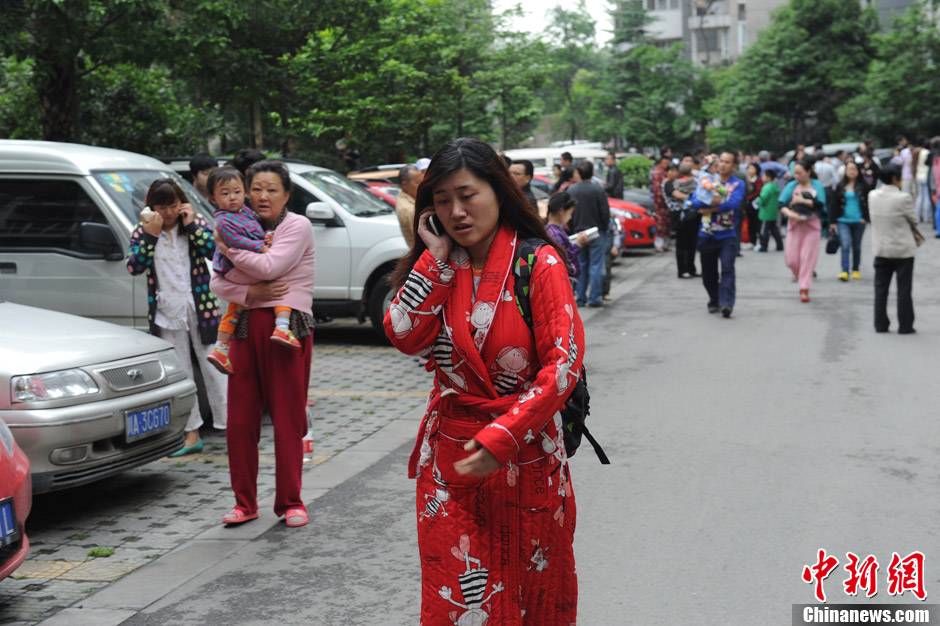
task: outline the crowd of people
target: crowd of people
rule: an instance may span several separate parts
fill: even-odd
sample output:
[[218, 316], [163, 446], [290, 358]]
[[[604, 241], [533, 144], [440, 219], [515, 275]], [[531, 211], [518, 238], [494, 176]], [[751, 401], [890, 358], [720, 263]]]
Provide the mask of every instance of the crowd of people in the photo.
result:
[[861, 247], [866, 228], [870, 223], [875, 275], [875, 329], [883, 333], [890, 327], [885, 306], [891, 278], [897, 273], [899, 334], [915, 333], [912, 297], [913, 258], [922, 237], [917, 224], [932, 223], [940, 239], [940, 137], [910, 143], [900, 136], [887, 164], [878, 159], [871, 142], [860, 143], [852, 155], [840, 149], [828, 155], [820, 144], [811, 151], [799, 144], [787, 166], [777, 161], [776, 155], [764, 150], [754, 157], [728, 150], [719, 154], [688, 153], [676, 158], [668, 147], [662, 148], [650, 173], [650, 187], [656, 214], [656, 252], [667, 252], [674, 234], [678, 278], [698, 277], [693, 259], [698, 251], [702, 279], [708, 295], [707, 310], [731, 318], [735, 301], [735, 262], [746, 250], [768, 253], [771, 238], [791, 272], [801, 301], [808, 304], [823, 238], [828, 238], [827, 250], [835, 254], [841, 247], [841, 270], [835, 278], [840, 281], [861, 280]]

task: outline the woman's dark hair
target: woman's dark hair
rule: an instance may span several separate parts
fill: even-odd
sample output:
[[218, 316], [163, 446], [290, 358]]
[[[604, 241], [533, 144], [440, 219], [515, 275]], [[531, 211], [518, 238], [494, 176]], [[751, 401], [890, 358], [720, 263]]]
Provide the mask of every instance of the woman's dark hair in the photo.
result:
[[257, 162], [248, 167], [246, 174], [246, 185], [250, 188], [254, 176], [260, 173], [273, 173], [278, 175], [281, 181], [285, 191], [289, 194], [292, 188], [289, 170], [283, 162], [276, 160], [269, 160], [265, 159]]
[[549, 238], [543, 222], [509, 174], [504, 162], [491, 146], [480, 140], [468, 138], [458, 138], [441, 147], [433, 156], [417, 192], [415, 205], [416, 209], [413, 221], [414, 246], [399, 262], [389, 281], [395, 289], [400, 289], [427, 246], [418, 234], [419, 219], [424, 209], [434, 206], [433, 195], [435, 186], [448, 176], [458, 171], [465, 169], [491, 186], [499, 204], [499, 222], [508, 224], [523, 238], [538, 238], [554, 248], [562, 258], [567, 258], [563, 251]]
[[754, 167], [756, 170], [757, 175], [760, 176], [761, 174], [761, 169], [758, 163], [752, 161], [752, 162], [748, 163], [746, 170], [747, 169], [751, 169], [749, 168]]
[[236, 179], [241, 181], [243, 186], [245, 185], [244, 177], [241, 172], [232, 166], [228, 165], [221, 167], [217, 167], [211, 170], [207, 179], [207, 189], [210, 196], [214, 196], [216, 185]]
[[178, 200], [182, 203], [188, 203], [189, 201], [182, 189], [174, 180], [167, 178], [161, 178], [154, 181], [148, 190], [146, 197], [145, 204], [150, 207], [171, 205]]
[[244, 174], [246, 174], [249, 167], [256, 163], [266, 159], [265, 155], [257, 149], [251, 148], [243, 148], [236, 153], [232, 160], [232, 165]]
[[797, 161], [795, 165], [801, 166], [808, 174], [810, 178], [817, 178], [814, 168], [815, 160], [813, 160], [811, 156]]
[[550, 215], [555, 214], [568, 209], [575, 205], [575, 200], [566, 192], [559, 192], [550, 197], [548, 204], [548, 214]]

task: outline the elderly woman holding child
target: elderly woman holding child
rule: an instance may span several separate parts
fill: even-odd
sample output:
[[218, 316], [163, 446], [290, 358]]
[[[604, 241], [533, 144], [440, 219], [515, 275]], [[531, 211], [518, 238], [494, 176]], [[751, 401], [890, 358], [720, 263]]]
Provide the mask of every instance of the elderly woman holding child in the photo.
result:
[[[258, 250], [231, 247], [217, 235], [216, 243], [233, 268], [212, 278], [211, 289], [224, 299], [237, 305], [238, 319], [228, 351], [231, 371], [227, 439], [231, 482], [235, 495], [235, 507], [221, 520], [226, 524], [237, 524], [258, 518], [257, 492], [258, 446], [262, 413], [267, 409], [274, 428], [276, 468], [275, 515], [284, 517], [287, 527], [304, 526], [307, 522], [307, 512], [300, 495], [303, 452], [302, 439], [307, 429], [306, 403], [311, 364], [313, 321], [311, 309], [315, 264], [313, 230], [308, 218], [287, 211], [291, 188], [290, 176], [285, 164], [265, 159], [249, 167], [246, 173], [248, 195], [263, 231], [271, 234]], [[237, 207], [238, 213], [250, 211], [247, 207]]]

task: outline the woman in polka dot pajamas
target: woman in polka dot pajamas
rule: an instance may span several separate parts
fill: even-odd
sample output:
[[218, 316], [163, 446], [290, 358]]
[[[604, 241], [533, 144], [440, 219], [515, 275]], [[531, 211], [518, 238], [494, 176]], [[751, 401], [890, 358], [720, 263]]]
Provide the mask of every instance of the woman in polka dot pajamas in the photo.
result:
[[[217, 300], [209, 290], [210, 276], [206, 261], [211, 261], [215, 248], [211, 226], [202, 218], [197, 216], [181, 188], [172, 179], [157, 179], [148, 190], [145, 209], [141, 214], [141, 221], [132, 233], [127, 261], [128, 271], [133, 275], [145, 274], [147, 279], [149, 331], [174, 345], [183, 368], [193, 377], [190, 349], [195, 352], [201, 370], [207, 397], [213, 412], [213, 421], [216, 428], [225, 428], [227, 415], [227, 380], [205, 360], [216, 340], [220, 315]], [[199, 452], [204, 448], [198, 431], [203, 422], [197, 402], [191, 411], [186, 428], [185, 447], [169, 456], [179, 456]]]

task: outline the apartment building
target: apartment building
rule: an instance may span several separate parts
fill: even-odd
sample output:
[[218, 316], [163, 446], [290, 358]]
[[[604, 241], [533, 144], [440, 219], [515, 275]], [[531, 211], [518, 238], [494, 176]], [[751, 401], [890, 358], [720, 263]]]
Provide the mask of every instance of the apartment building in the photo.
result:
[[[649, 16], [653, 18], [649, 31], [655, 45], [664, 46], [681, 41], [686, 43], [686, 55], [696, 63], [711, 64], [737, 59], [751, 43], [755, 41], [759, 32], [770, 24], [771, 13], [788, 0], [643, 0]], [[882, 23], [888, 23], [892, 16], [916, 4], [916, 0], [858, 0], [865, 5], [875, 5], [879, 10]]]

